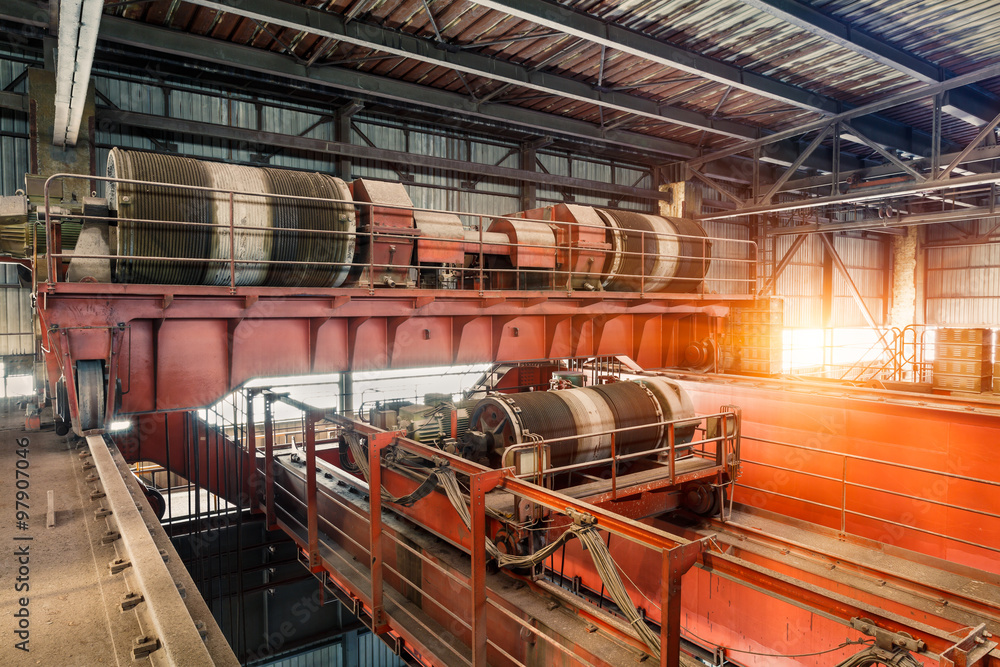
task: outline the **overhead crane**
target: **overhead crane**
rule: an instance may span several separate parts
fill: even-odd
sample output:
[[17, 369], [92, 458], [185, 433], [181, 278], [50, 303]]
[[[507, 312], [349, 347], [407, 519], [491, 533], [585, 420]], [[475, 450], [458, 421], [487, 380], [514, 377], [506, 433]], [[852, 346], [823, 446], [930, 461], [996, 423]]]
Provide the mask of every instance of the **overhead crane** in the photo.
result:
[[[742, 654], [721, 649], [736, 639], [694, 619], [732, 619], [733, 605], [703, 589], [708, 584], [740, 598], [729, 581], [774, 600], [786, 619], [815, 621], [816, 641], [827, 646], [843, 624], [870, 638], [872, 646], [836, 645], [844, 664], [877, 664], [991, 664], [999, 659], [989, 632], [999, 629], [996, 570], [920, 558], [926, 580], [911, 582], [897, 572], [911, 552], [901, 549], [875, 566], [833, 548], [848, 535], [800, 526], [809, 544], [775, 534], [786, 522], [747, 506], [753, 487], [742, 483], [746, 417], [766, 400], [739, 385], [694, 385], [641, 369], [681, 366], [719, 332], [730, 307], [753, 299], [752, 290], [735, 285], [731, 294], [706, 293], [705, 280], [712, 263], [727, 262], [726, 239], [711, 238], [692, 220], [563, 204], [499, 217], [415, 209], [400, 184], [219, 164], [115, 149], [109, 160], [105, 199], [67, 205], [48, 196], [57, 174], [22, 208], [44, 231], [47, 253], [32, 271], [49, 383], [62, 427], [102, 441], [109, 422], [124, 415], [135, 421], [131, 436], [113, 438], [127, 460], [152, 460], [213, 492], [248, 505], [293, 538], [325, 594], [338, 598], [411, 659], [422, 664], [612, 664], [653, 655], [663, 665], [740, 663]], [[341, 411], [325, 411], [266, 388], [243, 388], [247, 380], [272, 376], [470, 363], [529, 363], [550, 382], [550, 391], [491, 393], [448, 408], [448, 420], [367, 423]], [[210, 425], [218, 447], [196, 449], [184, 416], [234, 391], [245, 397], [247, 438]], [[301, 448], [276, 445], [272, 407], [280, 402], [302, 411]], [[633, 359], [626, 371], [584, 386], [569, 361], [603, 358]], [[75, 252], [62, 251], [61, 232], [71, 222], [82, 223]], [[696, 599], [682, 600], [684, 574], [698, 566]], [[994, 436], [997, 428], [972, 424], [976, 444]], [[778, 528], [756, 532], [752, 525], [766, 515]], [[258, 398], [264, 402], [263, 434], [253, 411]], [[848, 511], [845, 462], [843, 516]], [[977, 420], [967, 410], [955, 423]], [[764, 443], [761, 427], [749, 435]], [[927, 604], [937, 594], [948, 604]]]

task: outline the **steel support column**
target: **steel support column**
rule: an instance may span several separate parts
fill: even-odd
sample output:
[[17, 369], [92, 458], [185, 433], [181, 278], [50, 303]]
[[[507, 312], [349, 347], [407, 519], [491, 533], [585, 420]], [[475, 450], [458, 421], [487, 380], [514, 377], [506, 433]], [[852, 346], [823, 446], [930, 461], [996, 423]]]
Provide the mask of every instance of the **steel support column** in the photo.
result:
[[306, 489], [308, 542], [307, 553], [309, 570], [314, 573], [322, 571], [319, 553], [319, 536], [317, 490], [315, 425], [323, 414], [308, 410], [303, 416], [304, 424], [304, 441], [306, 453], [306, 469], [307, 491]]
[[471, 565], [470, 586], [472, 595], [471, 618], [472, 640], [472, 667], [487, 667], [487, 627], [486, 560], [485, 540], [490, 539], [487, 533], [485, 510], [485, 494], [495, 488], [502, 479], [502, 472], [498, 470], [470, 475], [471, 549]]
[[265, 458], [264, 464], [265, 486], [265, 504], [266, 526], [267, 530], [273, 530], [278, 528], [275, 515], [274, 496], [274, 440], [273, 397], [269, 392], [264, 397]]
[[[381, 432], [372, 434], [368, 437], [370, 525], [370, 553], [369, 564], [371, 575], [372, 633], [381, 634], [388, 630], [389, 626], [384, 607], [383, 580], [382, 515], [382, 481], [381, 458], [382, 450], [393, 443], [396, 438], [406, 434], [401, 432]], [[310, 469], [311, 477], [315, 477], [315, 469]]]
[[680, 640], [682, 608], [681, 603], [681, 592], [682, 576], [701, 559], [705, 546], [704, 541], [696, 541], [663, 551], [661, 606], [661, 644], [660, 663], [661, 667], [680, 667]]

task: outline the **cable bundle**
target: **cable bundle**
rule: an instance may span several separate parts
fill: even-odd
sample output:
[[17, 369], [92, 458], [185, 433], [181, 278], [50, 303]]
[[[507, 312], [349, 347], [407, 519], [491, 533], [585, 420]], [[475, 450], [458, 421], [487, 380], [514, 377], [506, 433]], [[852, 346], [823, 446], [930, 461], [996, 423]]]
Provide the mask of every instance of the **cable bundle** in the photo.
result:
[[[492, 540], [484, 536], [487, 556], [496, 561], [499, 567], [530, 568], [548, 559], [564, 544], [574, 537], [580, 540], [585, 549], [589, 552], [599, 575], [612, 600], [656, 658], [660, 656], [660, 637], [645, 622], [629, 595], [619, 575], [617, 566], [598, 530], [592, 525], [577, 522], [570, 526], [556, 539], [532, 554], [522, 555], [503, 553]], [[438, 483], [442, 486], [449, 501], [470, 533], [472, 529], [472, 516], [464, 494], [459, 484], [454, 470], [446, 465], [440, 465], [432, 469], [416, 490], [406, 496], [398, 498], [381, 488], [381, 496], [384, 501], [405, 506], [409, 506], [429, 493]], [[357, 433], [348, 431], [343, 435], [365, 480], [370, 480], [370, 471], [366, 449]]]

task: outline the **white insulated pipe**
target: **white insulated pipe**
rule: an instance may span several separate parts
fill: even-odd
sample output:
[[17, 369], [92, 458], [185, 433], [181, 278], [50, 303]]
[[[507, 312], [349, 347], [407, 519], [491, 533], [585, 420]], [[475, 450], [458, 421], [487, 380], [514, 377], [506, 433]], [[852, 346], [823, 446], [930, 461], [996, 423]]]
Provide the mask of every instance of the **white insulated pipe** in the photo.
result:
[[52, 143], [57, 146], [76, 146], [88, 93], [90, 77], [103, 9], [103, 0], [60, 0], [55, 105], [55, 118]]

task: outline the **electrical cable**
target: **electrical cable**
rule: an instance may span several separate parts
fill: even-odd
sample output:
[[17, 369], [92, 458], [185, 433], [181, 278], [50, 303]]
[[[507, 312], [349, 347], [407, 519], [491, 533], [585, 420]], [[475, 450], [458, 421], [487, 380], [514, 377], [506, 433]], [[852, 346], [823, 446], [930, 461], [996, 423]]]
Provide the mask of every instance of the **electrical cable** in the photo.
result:
[[794, 654], [781, 654], [761, 652], [742, 649], [737, 649], [721, 645], [703, 638], [693, 632], [684, 626], [681, 626], [682, 631], [702, 643], [711, 646], [713, 646], [728, 652], [776, 658], [790, 658], [807, 657], [821, 655], [837, 651], [852, 645], [863, 645], [870, 646], [874, 644], [874, 640], [867, 640], [863, 639], [853, 640], [846, 640], [838, 646], [814, 652]]
[[[585, 550], [589, 552], [599, 575], [611, 598], [656, 659], [660, 657], [660, 638], [645, 621], [630, 597], [618, 573], [618, 568], [591, 517], [573, 513], [574, 522], [557, 538], [531, 554], [521, 555], [502, 552], [494, 541], [484, 535], [487, 557], [496, 561], [499, 568], [531, 568], [549, 558], [567, 542], [574, 537], [580, 540]], [[408, 506], [427, 495], [438, 483], [444, 489], [446, 496], [455, 509], [466, 528], [471, 532], [472, 524], [471, 511], [454, 470], [446, 465], [437, 465], [413, 493], [398, 498], [381, 488], [381, 497], [387, 502]], [[345, 431], [344, 437], [358, 466], [366, 480], [371, 480], [367, 452], [360, 435], [352, 431]], [[503, 516], [487, 507], [487, 513], [503, 521]]]

